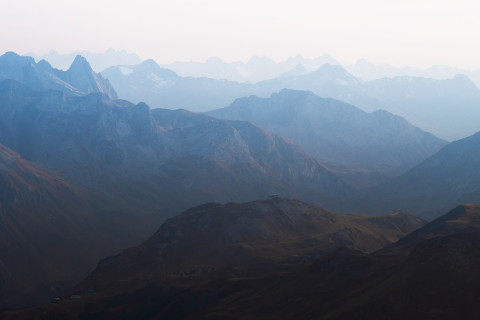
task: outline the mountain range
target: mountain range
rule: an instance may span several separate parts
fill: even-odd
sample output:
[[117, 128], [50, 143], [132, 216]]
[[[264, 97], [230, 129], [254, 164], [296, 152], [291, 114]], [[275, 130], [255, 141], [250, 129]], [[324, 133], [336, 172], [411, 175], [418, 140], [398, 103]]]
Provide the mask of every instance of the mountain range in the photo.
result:
[[[59, 319], [65, 317], [76, 319], [91, 317], [113, 319], [120, 316], [141, 319], [253, 319], [264, 318], [287, 319], [365, 319], [381, 318], [390, 319], [474, 319], [480, 309], [476, 302], [480, 285], [477, 269], [480, 262], [480, 205], [462, 205], [427, 224], [405, 213], [397, 213], [375, 218], [358, 216], [346, 218], [291, 200], [271, 199], [243, 204], [211, 204], [192, 209], [164, 224], [153, 237], [140, 246], [126, 250], [119, 255], [103, 260], [88, 278], [56, 303], [2, 314], [5, 319], [19, 319], [23, 317]], [[361, 232], [369, 224], [385, 231], [417, 229], [398, 241], [372, 252], [364, 249], [357, 250], [348, 245], [338, 247], [345, 235], [356, 236], [356, 244], [371, 237]], [[221, 232], [225, 228], [234, 233], [245, 228], [240, 237], [229, 237]], [[326, 243], [321, 239], [332, 238], [340, 241], [321, 248]], [[220, 252], [227, 252], [225, 259], [217, 260]], [[315, 234], [304, 233], [321, 226]], [[191, 255], [181, 254], [195, 252]]]
[[139, 243], [145, 239], [145, 234], [151, 232], [151, 224], [157, 221], [154, 216], [137, 211], [125, 201], [100, 195], [71, 184], [60, 176], [25, 160], [17, 153], [0, 144], [0, 253], [0, 307], [24, 306], [44, 302], [48, 296], [56, 295], [66, 290], [88, 274], [100, 258], [119, 252], [122, 248]]
[[253, 83], [278, 77], [297, 68], [312, 71], [327, 63], [334, 65], [340, 64], [335, 59], [328, 54], [323, 55], [313, 59], [306, 58], [299, 54], [284, 61], [276, 62], [267, 57], [262, 57], [254, 56], [245, 63], [241, 62], [227, 62], [223, 61], [219, 58], [210, 58], [203, 62], [176, 62], [169, 64], [163, 64], [162, 67], [172, 70], [182, 77], [205, 77], [215, 79], [224, 79], [236, 82], [251, 82]]
[[[6, 319], [17, 319], [22, 316], [48, 316], [53, 320], [65, 315], [74, 319], [90, 316], [112, 319], [120, 316], [147, 319], [163, 317], [171, 319], [256, 319], [260, 318], [351, 319], [383, 318], [394, 319], [450, 319], [455, 318], [474, 319], [479, 309], [477, 301], [480, 284], [477, 268], [480, 261], [480, 205], [462, 205], [426, 225], [420, 220], [404, 213], [396, 213], [381, 217], [341, 216], [291, 200], [272, 198], [243, 204], [209, 204], [192, 209], [166, 222], [153, 237], [140, 246], [126, 250], [119, 255], [103, 260], [89, 277], [57, 303], [6, 314]], [[368, 234], [361, 232], [373, 228], [386, 234], [396, 231], [396, 236], [410, 229], [416, 229], [395, 243], [380, 245]]]
[[[424, 225], [424, 221], [411, 215], [400, 212], [378, 217], [371, 217], [359, 215], [341, 215], [294, 200], [273, 197], [252, 202], [222, 204], [212, 203], [193, 208], [165, 222], [155, 234], [142, 245], [125, 250], [121, 254], [101, 261], [92, 275], [66, 295], [79, 298], [67, 299], [45, 307], [42, 311], [35, 309], [28, 311], [31, 315], [48, 316], [55, 320], [60, 316], [76, 318], [81, 317], [100, 317], [108, 320], [118, 317], [145, 319], [164, 317], [170, 319], [203, 317], [208, 311], [234, 300], [238, 293], [251, 292], [269, 280], [276, 281], [279, 276], [288, 281], [290, 273], [297, 274], [316, 261], [345, 246], [369, 252], [382, 248]], [[271, 289], [268, 285], [250, 300], [268, 300], [268, 295], [260, 294]], [[245, 315], [258, 304], [254, 303], [238, 312]], [[227, 318], [239, 318], [241, 314]]]
[[160, 67], [157, 63], [152, 60], [147, 60], [137, 65], [129, 66], [117, 66], [111, 67], [103, 71], [102, 75], [107, 78], [120, 93], [119, 97], [137, 103], [143, 101], [155, 108], [165, 108], [174, 109], [183, 108], [193, 112], [210, 110], [227, 105], [237, 98], [250, 95], [255, 88], [252, 84], [245, 84], [224, 80], [220, 80], [203, 77], [199, 78], [191, 77], [181, 77], [171, 70]]
[[53, 68], [46, 60], [42, 60], [36, 63], [32, 57], [20, 56], [12, 52], [8, 52], [0, 57], [0, 80], [15, 80], [35, 90], [41, 91], [48, 90], [57, 90], [72, 95], [81, 95], [98, 92], [108, 95], [111, 99], [116, 99], [117, 95], [110, 83], [99, 74], [94, 72], [85, 58], [81, 56], [76, 56], [68, 71], [64, 71]]
[[125, 101], [113, 100], [102, 94], [92, 94], [85, 96], [69, 96], [59, 92], [35, 92], [13, 81], [4, 81], [0, 86], [0, 142], [15, 150], [28, 160], [60, 172], [70, 181], [127, 197], [144, 200], [170, 213], [179, 211], [200, 203], [209, 201], [248, 200], [271, 194], [279, 194], [321, 203], [354, 190], [315, 159], [293, 144], [260, 128], [246, 122], [218, 120], [208, 116], [180, 110], [151, 109], [145, 104], [135, 105]]
[[374, 64], [364, 59], [359, 59], [354, 65], [346, 65], [345, 67], [350, 73], [363, 80], [370, 81], [385, 78], [391, 78], [408, 76], [413, 77], [429, 78], [439, 80], [443, 80], [451, 78], [458, 74], [463, 74], [467, 76], [478, 86], [480, 86], [480, 70], [470, 70], [443, 65], [437, 65], [424, 69], [409, 67], [404, 67], [400, 68], [387, 65], [380, 65]]
[[[249, 121], [259, 126], [289, 139], [310, 154], [321, 160], [350, 167], [378, 171], [390, 175], [402, 173], [434, 154], [444, 146], [446, 142], [411, 125], [402, 118], [383, 110], [367, 113], [353, 106], [334, 99], [327, 99], [317, 96], [310, 92], [283, 89], [281, 92], [273, 94], [270, 98], [261, 98], [254, 96], [238, 99], [228, 107], [211, 111], [207, 113], [218, 118]], [[356, 177], [359, 173], [352, 169], [352, 172]], [[363, 186], [369, 185], [362, 181]]]
[[[349, 319], [354, 318], [466, 318], [475, 313], [480, 281], [477, 277], [480, 206], [462, 205], [430, 223], [412, 215], [409, 211], [432, 220], [461, 203], [480, 202], [479, 151], [480, 133], [448, 143], [409, 124], [405, 119], [383, 110], [368, 113], [351, 104], [309, 92], [290, 89], [270, 91], [288, 84], [297, 89], [307, 85], [326, 96], [358, 101], [360, 106], [371, 111], [391, 99], [391, 109], [404, 110], [409, 103], [431, 115], [446, 108], [431, 124], [449, 120], [456, 135], [465, 115], [457, 117], [451, 106], [456, 102], [459, 114], [467, 109], [474, 120], [477, 88], [464, 75], [443, 81], [415, 78], [384, 79], [368, 82], [359, 80], [338, 66], [324, 65], [312, 73], [299, 66], [273, 79], [253, 84], [203, 78], [183, 78], [149, 60], [135, 66], [118, 66], [109, 69], [116, 80], [133, 95], [165, 99], [206, 108], [207, 101], [219, 102], [243, 94], [228, 107], [206, 114], [149, 107], [145, 102], [119, 100], [109, 82], [94, 72], [84, 57], [77, 56], [67, 72], [52, 68], [47, 62], [8, 53], [0, 57], [0, 252], [0, 308], [19, 307], [53, 299], [53, 303], [20, 310], [0, 310], [1, 319], [128, 318], [208, 319], [291, 318]], [[371, 188], [364, 176], [380, 174]], [[382, 215], [341, 215], [328, 210]], [[474, 129], [474, 121], [468, 119], [464, 133]], [[262, 93], [257, 96], [245, 95], [246, 88]], [[386, 171], [396, 175], [406, 170], [401, 176], [384, 178]], [[149, 96], [153, 86], [160, 88]]]
[[277, 91], [281, 88], [286, 88], [311, 91], [319, 96], [334, 98], [354, 105], [368, 112], [382, 109], [403, 117], [412, 124], [443, 139], [454, 140], [466, 137], [480, 130], [479, 125], [473, 120], [480, 116], [480, 89], [467, 77], [463, 75], [458, 75], [450, 79], [440, 80], [407, 76], [391, 78], [384, 78], [372, 81], [363, 81], [353, 76], [340, 66], [324, 65], [315, 71], [304, 75], [273, 79], [256, 84], [267, 91]]
[[480, 203], [480, 165], [478, 161], [480, 154], [480, 132], [471, 136], [451, 143], [404, 174], [380, 186], [375, 187], [368, 191], [368, 195], [362, 195], [358, 201], [350, 203], [356, 210], [377, 213], [381, 213], [394, 208], [412, 211], [421, 216], [429, 219], [437, 217], [443, 212], [463, 203]]
[[67, 70], [75, 59], [75, 57], [79, 55], [86, 58], [89, 62], [93, 70], [100, 72], [112, 66], [119, 65], [131, 65], [141, 63], [142, 59], [137, 55], [133, 53], [129, 53], [124, 50], [119, 51], [112, 48], [110, 48], [102, 53], [94, 53], [87, 50], [77, 51], [72, 53], [64, 54], [59, 53], [53, 50], [51, 50], [47, 53], [43, 55], [39, 55], [34, 53], [28, 53], [27, 56], [31, 56], [38, 62], [42, 60], [46, 60], [55, 68], [63, 70]]
[[443, 139], [454, 140], [466, 137], [480, 130], [480, 125], [474, 120], [480, 116], [480, 90], [468, 77], [460, 75], [444, 80], [439, 80], [415, 77], [406, 77], [384, 78], [372, 81], [364, 81], [353, 76], [340, 66], [325, 64], [314, 71], [305, 73], [301, 68], [272, 79], [253, 84], [206, 78], [182, 77], [171, 71], [160, 67], [154, 61], [150, 60], [141, 64], [132, 66], [116, 66], [106, 70], [101, 74], [110, 80], [122, 98], [135, 102], [145, 101], [153, 107], [172, 108], [183, 108], [193, 111], [208, 111], [226, 106], [232, 103], [235, 99], [253, 95], [265, 98], [285, 88], [310, 91], [322, 97], [337, 99], [354, 105], [367, 112], [382, 109], [401, 116], [414, 125]]

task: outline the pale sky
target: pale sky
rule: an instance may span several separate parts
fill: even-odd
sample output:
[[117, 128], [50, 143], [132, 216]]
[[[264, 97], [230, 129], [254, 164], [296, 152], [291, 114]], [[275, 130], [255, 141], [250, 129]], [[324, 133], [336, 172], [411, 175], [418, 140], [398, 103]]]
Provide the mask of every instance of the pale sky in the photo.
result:
[[274, 1], [250, 0], [235, 1], [223, 0], [114, 0], [83, 0], [79, 1], [61, 0], [0, 0], [0, 52], [13, 51], [23, 54], [29, 52], [43, 54], [52, 49], [61, 53], [68, 53], [79, 50], [102, 52], [111, 47], [118, 50], [124, 49], [137, 54], [143, 59], [152, 58], [161, 64], [176, 61], [202, 61], [209, 57], [216, 56], [228, 61], [247, 60], [253, 55], [266, 56], [278, 61], [299, 54], [312, 58], [327, 53], [344, 63], [350, 63], [362, 57], [376, 63], [385, 63], [397, 66], [427, 67], [431, 65], [443, 64], [470, 69], [480, 69], [480, 1], [462, 0], [449, 1], [437, 0], [361, 0], [314, 0]]

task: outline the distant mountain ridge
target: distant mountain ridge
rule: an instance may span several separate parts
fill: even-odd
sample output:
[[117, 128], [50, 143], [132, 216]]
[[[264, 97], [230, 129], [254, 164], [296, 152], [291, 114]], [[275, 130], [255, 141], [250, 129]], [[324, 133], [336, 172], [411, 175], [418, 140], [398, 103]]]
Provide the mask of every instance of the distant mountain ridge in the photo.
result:
[[35, 64], [34, 58], [21, 56], [9, 51], [0, 57], [0, 81], [9, 79], [17, 81], [35, 90], [41, 91], [50, 90], [58, 90], [73, 95], [83, 95], [96, 92], [102, 93], [113, 99], [117, 99], [117, 94], [109, 82], [100, 75], [94, 72], [85, 58], [77, 55], [67, 72], [52, 68], [48, 61], [42, 60]]
[[131, 66], [117, 66], [109, 68], [103, 71], [102, 75], [107, 78], [119, 92], [119, 97], [136, 103], [145, 102], [154, 108], [161, 108], [176, 109], [183, 108], [195, 112], [208, 110], [227, 105], [236, 98], [250, 95], [255, 86], [248, 84], [243, 84], [225, 80], [220, 80], [207, 78], [181, 77], [171, 70], [160, 67], [157, 63], [152, 60], [146, 60], [140, 64]]
[[158, 107], [174, 109], [183, 108], [197, 112], [209, 111], [230, 105], [235, 99], [254, 95], [264, 98], [285, 88], [289, 89], [310, 91], [322, 97], [337, 99], [354, 105], [368, 112], [379, 110], [385, 110], [403, 117], [412, 124], [441, 138], [450, 141], [466, 137], [480, 130], [480, 125], [475, 120], [480, 117], [480, 90], [468, 77], [459, 75], [450, 79], [440, 80], [412, 77], [385, 78], [372, 81], [364, 81], [352, 75], [339, 65], [324, 64], [315, 71], [306, 73], [300, 68], [272, 79], [254, 83], [242, 83], [208, 78], [182, 77], [167, 69], [163, 69], [153, 61], [144, 64], [131, 66], [118, 66], [107, 69], [101, 74], [109, 79], [118, 91], [121, 98], [127, 99], [136, 103], [144, 101], [153, 107]]
[[310, 154], [322, 160], [372, 170], [383, 170], [398, 173], [406, 170], [417, 164], [438, 151], [446, 142], [411, 125], [402, 118], [381, 110], [369, 114], [355, 107], [337, 100], [321, 98], [310, 92], [284, 89], [266, 99], [253, 96], [246, 98], [238, 99], [228, 107], [208, 112], [217, 118], [249, 121], [272, 132], [290, 139]]
[[301, 54], [280, 62], [275, 62], [267, 57], [263, 57], [253, 56], [247, 63], [239, 62], [225, 62], [218, 58], [210, 58], [203, 62], [176, 62], [169, 64], [163, 64], [162, 66], [174, 71], [183, 77], [206, 77], [216, 79], [224, 79], [237, 82], [257, 82], [277, 77], [283, 74], [288, 73], [295, 69], [301, 68], [312, 71], [327, 63], [334, 65], [340, 64], [333, 57], [327, 54], [312, 59], [304, 58]]
[[480, 203], [480, 157], [480, 132], [471, 136], [451, 143], [442, 148], [439, 152], [428, 158], [404, 174], [383, 185], [371, 190], [366, 197], [364, 196], [356, 202], [352, 202], [352, 206], [360, 210], [379, 213], [385, 210], [396, 209], [410, 210], [421, 216], [428, 218], [437, 218], [442, 211], [449, 210], [462, 203]]
[[366, 81], [370, 81], [385, 78], [405, 77], [403, 76], [415, 77], [430, 78], [438, 80], [443, 80], [451, 78], [458, 74], [463, 74], [469, 77], [476, 85], [480, 87], [480, 70], [470, 70], [443, 65], [435, 65], [425, 69], [422, 69], [410, 67], [404, 67], [400, 68], [387, 65], [380, 65], [374, 64], [364, 59], [359, 59], [355, 64], [344, 66], [348, 71], [357, 77]]
[[13, 81], [4, 81], [0, 86], [0, 142], [22, 154], [25, 158], [61, 172], [70, 180], [88, 187], [94, 187], [130, 198], [143, 199], [154, 207], [163, 208], [162, 215], [166, 215], [206, 201], [227, 201], [233, 199], [243, 201], [271, 194], [294, 196], [317, 203], [330, 202], [337, 197], [353, 192], [353, 188], [295, 145], [247, 122], [218, 120], [211, 117], [180, 110], [151, 109], [145, 104], [134, 105], [122, 100], [110, 100], [105, 95], [97, 94], [70, 97], [58, 92], [35, 92]]
[[126, 52], [124, 49], [120, 51], [110, 48], [102, 53], [95, 53], [85, 50], [66, 54], [62, 54], [52, 50], [43, 55], [40, 55], [32, 53], [27, 53], [26, 56], [31, 56], [38, 62], [42, 60], [48, 61], [54, 68], [66, 70], [70, 67], [76, 56], [80, 55], [88, 60], [92, 67], [96, 72], [100, 72], [112, 66], [119, 65], [129, 65], [141, 63], [142, 59], [135, 54]]

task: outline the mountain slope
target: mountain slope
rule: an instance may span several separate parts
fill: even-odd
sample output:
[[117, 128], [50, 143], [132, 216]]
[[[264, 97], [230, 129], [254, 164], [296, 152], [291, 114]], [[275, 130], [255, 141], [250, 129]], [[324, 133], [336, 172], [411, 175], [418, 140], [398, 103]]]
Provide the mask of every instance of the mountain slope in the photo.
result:
[[286, 195], [327, 205], [334, 204], [336, 198], [350, 193], [354, 190], [313, 158], [291, 143], [246, 122], [221, 120], [180, 110], [151, 109], [145, 104], [134, 105], [120, 100], [113, 101], [99, 94], [79, 97], [70, 97], [57, 92], [37, 93], [11, 81], [0, 84], [0, 142], [17, 151], [27, 159], [55, 169], [72, 181], [130, 199], [138, 203], [161, 209], [164, 217], [194, 205], [208, 201], [248, 200], [271, 194]]
[[96, 92], [103, 93], [114, 99], [117, 97], [115, 91], [108, 81], [101, 76], [93, 71], [87, 61], [82, 56], [77, 56], [68, 70], [64, 71], [52, 68], [48, 62], [44, 60], [36, 63], [32, 57], [20, 56], [12, 52], [8, 52], [0, 57], [0, 81], [8, 79], [17, 81], [35, 90], [41, 91], [48, 90], [58, 90], [73, 95], [82, 95]]
[[224, 106], [230, 103], [235, 99], [243, 96], [250, 95], [252, 91], [256, 92], [255, 86], [248, 84], [242, 84], [225, 80], [219, 80], [207, 78], [181, 77], [172, 71], [167, 69], [162, 68], [152, 60], [146, 60], [140, 64], [131, 66], [117, 66], [109, 68], [103, 71], [102, 75], [108, 79], [118, 91], [121, 98], [137, 103], [143, 101], [155, 108], [168, 108], [172, 109], [183, 108], [193, 111], [204, 111]]
[[[136, 102], [145, 101], [153, 107], [174, 108], [184, 108], [194, 111], [207, 111], [227, 106], [238, 98], [254, 95], [266, 97], [285, 88], [297, 90], [307, 90], [323, 97], [337, 99], [354, 105], [365, 111], [385, 110], [401, 116], [414, 125], [447, 140], [453, 140], [463, 138], [480, 130], [480, 126], [475, 121], [480, 115], [480, 90], [465, 76], [456, 76], [451, 79], [442, 80], [414, 77], [406, 77], [384, 78], [372, 81], [363, 81], [353, 76], [340, 66], [325, 64], [312, 72], [292, 72], [288, 74], [281, 74], [275, 78], [255, 83], [242, 83], [206, 78], [181, 77], [166, 69], [162, 69], [151, 60], [139, 65], [113, 67], [101, 73], [110, 80], [123, 98]], [[299, 64], [295, 64], [290, 70]]]
[[447, 143], [432, 135], [414, 127], [404, 120], [385, 111], [379, 111], [369, 114], [353, 106], [331, 99], [323, 99], [309, 92], [288, 90], [284, 89], [280, 93], [274, 94], [269, 99], [262, 99], [254, 96], [237, 100], [228, 107], [208, 112], [218, 118], [250, 121], [257, 125], [291, 140], [310, 154], [322, 160], [368, 169], [380, 169], [397, 173], [408, 169], [417, 164], [443, 147]]
[[[24, 306], [29, 304], [43, 302], [69, 288], [90, 271], [98, 259], [116, 252], [127, 245], [132, 245], [143, 239], [137, 229], [147, 232], [149, 224], [156, 221], [149, 216], [141, 213], [133, 214], [133, 210], [121, 200], [115, 200], [92, 194], [67, 182], [58, 176], [28, 162], [11, 150], [0, 144], [0, 253], [0, 307]], [[129, 216], [130, 225], [125, 223], [125, 218]], [[134, 217], [140, 220], [135, 222]]]
[[430, 218], [438, 217], [441, 212], [452, 208], [461, 203], [480, 202], [480, 165], [478, 161], [480, 154], [480, 132], [466, 138], [450, 143], [438, 152], [401, 176], [369, 192], [369, 196], [360, 200], [361, 204], [351, 204], [360, 210], [362, 203], [366, 211], [379, 213], [385, 210], [390, 210], [395, 208], [408, 209], [425, 217]]
[[[480, 209], [479, 205], [465, 205], [418, 229], [395, 244], [370, 254], [346, 248], [340, 248], [296, 268], [278, 270], [262, 275], [261, 268], [253, 269], [251, 274], [212, 276], [216, 272], [203, 273], [204, 278], [211, 277], [210, 281], [199, 281], [203, 274], [193, 272], [174, 275], [163, 274], [163, 288], [152, 282], [154, 270], [160, 274], [163, 269], [151, 269], [125, 282], [119, 281], [113, 284], [94, 286], [95, 280], [99, 283], [111, 272], [100, 273], [101, 269], [120, 272], [115, 277], [124, 274], [132, 275], [131, 271], [140, 265], [140, 270], [146, 270], [141, 257], [150, 254], [156, 256], [155, 264], [164, 263], [159, 257], [168, 252], [169, 246], [157, 246], [150, 251], [144, 247], [139, 247], [102, 262], [92, 276], [73, 292], [79, 292], [85, 288], [97, 288], [96, 294], [84, 294], [80, 299], [64, 301], [58, 304], [7, 314], [7, 319], [19, 319], [23, 316], [50, 316], [52, 320], [64, 316], [94, 316], [112, 319], [121, 314], [125, 316], [134, 315], [140, 319], [152, 319], [163, 317], [174, 319], [257, 319], [261, 318], [292, 319], [450, 319], [454, 318], [475, 319], [480, 311], [477, 301], [480, 282], [478, 267], [480, 260], [480, 231], [479, 227]], [[174, 237], [180, 233], [176, 232], [166, 236], [174, 247], [176, 243], [181, 244], [184, 238]], [[136, 286], [138, 290], [129, 290], [128, 282]], [[115, 294], [116, 289], [124, 294]]]
[[[150, 239], [140, 246], [125, 250], [122, 254], [103, 260], [92, 275], [69, 294], [80, 294], [82, 298], [75, 300], [67, 299], [55, 305], [46, 306], [43, 310], [33, 309], [40, 316], [48, 315], [53, 319], [60, 315], [65, 317], [94, 316], [110, 319], [120, 316], [147, 319], [163, 317], [171, 319], [180, 319], [203, 314], [217, 305], [221, 305], [240, 292], [248, 291], [254, 286], [263, 286], [266, 280], [279, 276], [285, 279], [293, 272], [302, 271], [315, 260], [342, 246], [348, 246], [365, 251], [371, 251], [382, 247], [423, 225], [423, 221], [409, 214], [399, 213], [377, 217], [354, 215], [341, 215], [297, 201], [274, 197], [247, 203], [231, 203], [224, 205], [212, 203], [193, 208], [166, 222]], [[259, 292], [249, 294], [261, 304], [265, 296]], [[235, 319], [247, 314], [252, 309], [251, 305], [246, 309], [241, 309]], [[263, 318], [270, 317], [264, 314], [257, 314]]]
[[457, 75], [449, 79], [438, 80], [416, 77], [400, 77], [379, 79], [368, 83], [368, 88], [365, 88], [365, 94], [380, 100], [386, 109], [405, 118], [413, 124], [448, 140], [455, 140], [466, 137], [480, 130], [477, 120], [480, 115], [480, 89], [467, 77], [463, 75]]
[[460, 139], [472, 134], [480, 129], [478, 123], [474, 120], [480, 116], [480, 91], [470, 79], [463, 75], [458, 75], [450, 79], [439, 80], [417, 77], [405, 77], [384, 78], [372, 81], [363, 81], [353, 76], [340, 66], [324, 65], [317, 70], [307, 74], [285, 78], [278, 78], [258, 83], [257, 86], [262, 88], [262, 92], [273, 92], [285, 88], [310, 91], [323, 97], [334, 98], [354, 105], [368, 112], [383, 109], [403, 117], [412, 124], [447, 140]]

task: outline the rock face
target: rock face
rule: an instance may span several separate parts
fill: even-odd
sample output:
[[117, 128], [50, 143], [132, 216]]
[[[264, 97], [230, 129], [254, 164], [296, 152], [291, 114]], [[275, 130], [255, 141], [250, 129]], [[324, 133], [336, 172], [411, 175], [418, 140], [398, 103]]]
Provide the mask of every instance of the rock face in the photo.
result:
[[[21, 158], [18, 154], [0, 144], [0, 250], [2, 254], [0, 258], [0, 307], [15, 307], [44, 302], [66, 290], [89, 273], [100, 258], [118, 251], [125, 246], [142, 240], [139, 230], [148, 231], [148, 224], [155, 220], [144, 214], [129, 214], [131, 208], [120, 199], [115, 200], [93, 194], [67, 182], [59, 176], [48, 171]], [[143, 223], [134, 219], [145, 220]]]
[[351, 105], [332, 99], [321, 98], [309, 92], [283, 89], [280, 93], [273, 94], [269, 99], [264, 99], [253, 96], [236, 100], [233, 104], [225, 108], [212, 111], [208, 114], [223, 119], [232, 119], [249, 121], [272, 132], [290, 139], [310, 154], [322, 160], [355, 167], [372, 170], [381, 170], [399, 173], [406, 170], [419, 163], [438, 151], [446, 142], [411, 125], [402, 118], [385, 111], [377, 111], [369, 114]]
[[11, 81], [0, 84], [0, 142], [17, 151], [24, 157], [60, 172], [71, 181], [129, 198], [142, 200], [170, 213], [181, 211], [193, 205], [210, 201], [249, 200], [271, 194], [290, 196], [327, 205], [337, 198], [350, 193], [353, 189], [323, 166], [316, 160], [291, 143], [246, 122], [218, 120], [211, 117], [179, 110], [175, 111], [158, 109], [151, 110], [146, 104], [134, 105], [124, 101], [113, 101], [100, 94], [76, 97], [71, 97], [58, 92], [40, 93], [31, 91]]
[[[256, 261], [256, 269], [241, 265], [236, 269], [215, 269], [212, 261], [209, 266], [191, 265], [172, 274], [168, 268], [156, 267], [166, 263], [162, 258], [174, 245], [181, 249], [183, 241], [188, 241], [188, 235], [179, 232], [188, 220], [207, 228], [194, 234], [215, 238], [208, 230], [217, 230], [215, 222], [214, 205], [195, 209], [169, 221], [172, 232], [167, 234], [167, 225], [143, 245], [101, 262], [95, 272], [71, 293], [76, 294], [96, 290], [94, 294], [84, 294], [81, 299], [67, 300], [60, 303], [4, 314], [5, 319], [19, 319], [30, 316], [48, 316], [53, 320], [67, 315], [75, 319], [86, 315], [112, 319], [116, 317], [134, 315], [142, 320], [163, 317], [175, 319], [219, 319], [253, 319], [264, 318], [287, 319], [407, 319], [475, 319], [480, 309], [477, 302], [480, 279], [477, 268], [480, 261], [480, 205], [463, 205], [434, 221], [420, 228], [393, 244], [370, 254], [344, 247], [297, 265], [289, 260], [289, 267], [280, 267], [281, 263], [261, 264]], [[265, 242], [247, 242], [251, 237], [240, 240], [248, 244], [240, 252], [254, 252], [265, 248]], [[396, 223], [387, 223], [389, 216], [383, 217], [384, 225], [396, 229], [413, 216], [403, 215], [402, 219], [395, 218]], [[216, 243], [210, 246], [212, 252], [223, 244], [232, 244], [219, 235]], [[234, 221], [232, 210], [221, 221]], [[275, 240], [275, 248], [286, 248], [283, 241]], [[207, 215], [206, 219], [194, 218], [200, 211]], [[313, 208], [302, 214], [315, 215]], [[157, 235], [164, 233], [163, 243]], [[272, 255], [280, 250], [270, 249]], [[268, 231], [259, 234], [276, 234]], [[265, 214], [260, 214], [259, 219], [265, 218]], [[133, 270], [141, 270], [137, 275]], [[143, 259], [150, 255], [152, 259]]]
[[69, 69], [65, 72], [64, 77], [68, 83], [81, 91], [85, 93], [92, 93], [97, 92], [102, 93], [106, 95], [112, 99], [116, 99], [117, 95], [114, 89], [110, 84], [108, 80], [104, 79], [101, 75], [94, 72], [90, 65], [84, 57], [77, 55]]
[[96, 92], [105, 94], [113, 99], [117, 98], [116, 92], [107, 80], [103, 78], [100, 74], [96, 74], [91, 68], [87, 61], [82, 56], [77, 56], [71, 66], [67, 71], [63, 71], [52, 68], [48, 62], [44, 60], [36, 63], [32, 57], [20, 56], [12, 52], [8, 52], [0, 57], [0, 81], [8, 79], [17, 81], [35, 90], [41, 91], [48, 90], [57, 90], [72, 95], [83, 95]]
[[407, 209], [429, 219], [438, 217], [442, 211], [449, 210], [462, 203], [480, 203], [480, 165], [478, 161], [480, 154], [480, 133], [476, 133], [470, 137], [450, 143], [434, 155], [427, 159], [404, 174], [381, 186], [372, 190], [357, 203], [350, 203], [360, 211], [362, 207], [366, 211], [378, 213], [393, 209]]

